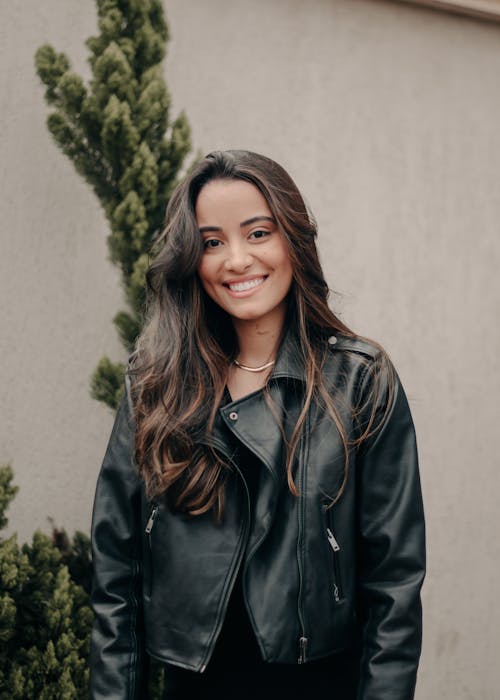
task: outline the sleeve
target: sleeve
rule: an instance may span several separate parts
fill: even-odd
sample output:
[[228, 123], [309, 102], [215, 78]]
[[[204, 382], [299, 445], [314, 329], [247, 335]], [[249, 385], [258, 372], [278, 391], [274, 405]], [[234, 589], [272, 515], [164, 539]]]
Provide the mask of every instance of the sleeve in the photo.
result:
[[134, 447], [134, 429], [129, 390], [126, 386], [117, 414], [98, 479], [92, 521], [93, 584], [91, 600], [94, 613], [90, 659], [90, 700], [138, 700], [145, 697], [146, 657], [144, 650], [141, 583], [142, 570], [141, 543], [141, 493], [140, 482], [133, 459]]
[[425, 573], [425, 528], [414, 426], [405, 393], [396, 373], [388, 361], [375, 391], [377, 428], [360, 448], [357, 461], [358, 487], [358, 546], [360, 606], [364, 623], [363, 633], [361, 669], [357, 700], [413, 700], [421, 648], [422, 626], [420, 592]]

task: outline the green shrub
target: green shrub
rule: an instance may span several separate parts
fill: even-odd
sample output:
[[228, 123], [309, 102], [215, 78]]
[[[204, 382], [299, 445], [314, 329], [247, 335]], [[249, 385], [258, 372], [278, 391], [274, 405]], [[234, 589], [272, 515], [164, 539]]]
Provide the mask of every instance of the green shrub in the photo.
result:
[[[71, 540], [64, 530], [53, 527], [52, 538], [38, 531], [33, 536], [32, 543], [19, 546], [16, 533], [6, 539], [0, 538], [0, 700], [86, 700], [89, 695], [89, 676], [88, 659], [92, 621], [92, 613], [89, 602], [91, 579], [91, 560], [90, 539], [84, 534], [77, 531]], [[0, 468], [0, 529], [4, 529], [8, 523], [5, 513], [18, 488], [12, 485], [13, 473], [8, 465]], [[161, 664], [153, 663], [150, 669], [148, 699], [160, 700], [163, 686]]]
[[[126, 351], [130, 352], [142, 325], [145, 294], [145, 273], [152, 244], [162, 226], [167, 202], [183, 170], [185, 159], [191, 149], [189, 124], [183, 113], [172, 119], [170, 112], [171, 99], [163, 77], [162, 66], [169, 34], [161, 0], [96, 0], [99, 34], [86, 40], [92, 77], [88, 85], [71, 68], [69, 58], [49, 45], [40, 46], [35, 55], [36, 72], [45, 86], [45, 99], [53, 109], [46, 122], [56, 143], [97, 195], [109, 224], [108, 247], [111, 261], [120, 269], [128, 309], [118, 312], [113, 321]], [[64, 530], [53, 528], [52, 539], [35, 532], [32, 545], [19, 548], [15, 536], [0, 544], [0, 564], [3, 592], [0, 601], [0, 639], [2, 646], [0, 665], [0, 700], [37, 697], [56, 699], [88, 697], [88, 676], [87, 659], [91, 621], [89, 599], [91, 576], [90, 546], [88, 536], [77, 532], [71, 540]], [[124, 365], [103, 356], [98, 364], [89, 383], [92, 397], [116, 409], [122, 389]], [[155, 700], [161, 698], [162, 684], [161, 665], [152, 662], [148, 698]], [[12, 474], [8, 467], [2, 472], [3, 496], [8, 505], [16, 490], [10, 485]]]
[[[0, 700], [57, 700], [80, 700], [88, 697], [88, 662], [89, 637], [92, 619], [87, 592], [73, 580], [59, 550], [48, 536], [40, 532], [34, 532], [32, 543], [19, 546], [16, 534], [0, 541]], [[13, 476], [11, 467], [0, 467], [0, 521], [3, 529], [7, 523], [5, 511], [18, 489], [11, 484]]]
[[[36, 51], [35, 63], [38, 75], [46, 87], [45, 100], [55, 110], [48, 116], [47, 125], [56, 143], [91, 187], [100, 201], [109, 225], [108, 246], [111, 261], [120, 269], [128, 309], [117, 313], [113, 321], [125, 348], [129, 353], [142, 326], [145, 291], [145, 273], [152, 244], [163, 223], [167, 202], [177, 183], [185, 159], [191, 148], [189, 124], [183, 113], [173, 119], [170, 114], [171, 99], [163, 77], [162, 65], [169, 33], [161, 0], [96, 0], [98, 16], [99, 34], [87, 40], [92, 78], [87, 86], [82, 78], [72, 71], [68, 57], [46, 44]], [[123, 365], [104, 357], [99, 361], [91, 380], [91, 395], [115, 409], [118, 405], [123, 382]]]

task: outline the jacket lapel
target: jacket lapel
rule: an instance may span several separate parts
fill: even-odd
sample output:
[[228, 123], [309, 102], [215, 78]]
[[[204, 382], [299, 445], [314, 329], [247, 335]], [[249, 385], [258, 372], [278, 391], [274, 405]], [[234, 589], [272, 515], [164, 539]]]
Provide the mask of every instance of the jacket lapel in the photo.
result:
[[297, 340], [292, 332], [288, 332], [283, 341], [269, 383], [269, 395], [272, 408], [266, 399], [264, 392], [260, 390], [223, 406], [219, 409], [211, 435], [208, 439], [214, 446], [222, 450], [226, 457], [231, 458], [227, 437], [227, 429], [262, 461], [278, 484], [285, 476], [285, 458], [286, 452], [284, 434], [289, 440], [291, 431], [296, 422], [301, 403], [298, 396], [301, 392], [304, 375], [304, 369]]
[[[282, 467], [284, 460], [284, 442], [280, 426], [283, 422], [284, 416], [284, 406], [281, 386], [274, 382], [270, 387], [270, 396], [273, 406], [271, 410], [262, 391], [256, 392], [236, 401], [230, 403], [219, 409], [219, 414], [226, 428], [261, 460], [277, 482], [280, 480], [280, 476], [283, 471]], [[220, 437], [220, 424], [214, 427], [214, 437]]]

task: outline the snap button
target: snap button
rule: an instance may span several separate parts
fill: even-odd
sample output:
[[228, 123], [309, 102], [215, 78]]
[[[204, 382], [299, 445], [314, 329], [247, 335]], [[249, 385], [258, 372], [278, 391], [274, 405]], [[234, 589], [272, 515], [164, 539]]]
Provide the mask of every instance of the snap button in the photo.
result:
[[238, 418], [238, 413], [234, 411], [233, 411], [229, 413], [229, 419], [233, 421], [236, 421]]
[[334, 337], [333, 335], [328, 338], [328, 343], [331, 345], [335, 345], [337, 343], [337, 339], [335, 335]]

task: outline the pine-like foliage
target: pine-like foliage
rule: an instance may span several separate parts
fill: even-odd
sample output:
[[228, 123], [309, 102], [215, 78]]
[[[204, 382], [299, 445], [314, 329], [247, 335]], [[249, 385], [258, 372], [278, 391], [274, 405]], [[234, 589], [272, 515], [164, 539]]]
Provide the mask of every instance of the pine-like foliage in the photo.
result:
[[[19, 545], [15, 534], [6, 539], [0, 538], [0, 700], [86, 700], [89, 696], [89, 676], [88, 659], [92, 621], [92, 612], [90, 606], [91, 557], [90, 540], [85, 534], [77, 531], [71, 541], [64, 530], [53, 527], [52, 538], [36, 531], [30, 544]], [[13, 473], [8, 465], [0, 468], [0, 531], [8, 524], [5, 513], [18, 489], [12, 485]], [[163, 681], [161, 664], [153, 661], [150, 665], [147, 697], [151, 700], [158, 700], [162, 697]]]
[[[46, 535], [36, 531], [31, 545], [18, 546], [16, 535], [0, 540], [0, 700], [83, 700], [88, 697], [88, 666], [87, 661], [92, 617], [87, 593], [71, 579], [68, 568], [63, 562], [60, 551]], [[18, 488], [12, 486], [12, 470], [8, 467], [0, 467], [0, 525], [5, 528], [7, 521], [4, 513]]]
[[[69, 59], [46, 44], [36, 51], [36, 71], [46, 87], [45, 99], [55, 109], [48, 117], [48, 127], [57, 144], [72, 161], [76, 169], [91, 186], [101, 203], [110, 227], [108, 241], [111, 260], [120, 268], [129, 309], [118, 313], [113, 319], [123, 343], [129, 352], [141, 327], [144, 298], [144, 276], [148, 263], [148, 252], [156, 234], [162, 225], [165, 208], [191, 146], [189, 125], [183, 113], [170, 120], [170, 97], [162, 75], [162, 63], [168, 38], [168, 31], [161, 0], [96, 0], [100, 34], [87, 40], [92, 77], [88, 86], [81, 77], [71, 70]], [[123, 365], [103, 357], [98, 365], [91, 380], [91, 394], [116, 409], [123, 382]]]

